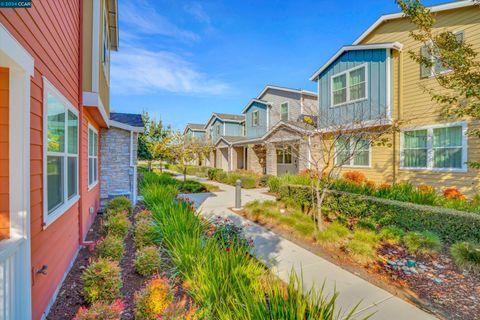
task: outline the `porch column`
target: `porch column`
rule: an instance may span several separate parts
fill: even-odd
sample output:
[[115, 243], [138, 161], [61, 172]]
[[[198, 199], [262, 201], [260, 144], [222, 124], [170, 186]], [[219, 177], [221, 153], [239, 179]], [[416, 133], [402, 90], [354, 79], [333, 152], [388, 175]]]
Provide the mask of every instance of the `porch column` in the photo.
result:
[[277, 174], [277, 165], [276, 152], [276, 148], [274, 144], [270, 143], [269, 142], [266, 146], [266, 174], [276, 176]]

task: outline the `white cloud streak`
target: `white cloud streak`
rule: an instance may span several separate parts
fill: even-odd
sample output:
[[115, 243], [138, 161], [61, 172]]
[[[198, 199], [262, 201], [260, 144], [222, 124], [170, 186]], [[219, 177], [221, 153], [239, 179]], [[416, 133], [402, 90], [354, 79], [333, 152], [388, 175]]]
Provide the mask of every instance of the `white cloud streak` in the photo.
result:
[[194, 3], [184, 5], [184, 10], [195, 18], [200, 22], [207, 24], [210, 24], [211, 20], [209, 16], [205, 11], [200, 3], [196, 2], [192, 2]]
[[123, 47], [112, 59], [111, 77], [112, 81], [112, 90], [119, 94], [138, 94], [156, 91], [165, 91], [175, 93], [188, 93], [221, 94], [228, 90], [228, 85], [220, 81], [211, 79], [206, 75], [200, 72], [196, 71], [192, 65], [182, 57], [174, 53], [166, 51], [153, 51], [132, 47]]
[[130, 28], [134, 29], [136, 32], [151, 35], [158, 35], [167, 36], [178, 40], [189, 41], [197, 41], [200, 37], [195, 33], [188, 30], [185, 30], [177, 26], [171, 22], [165, 17], [158, 13], [154, 7], [143, 1], [136, 2], [130, 1], [125, 1], [121, 10], [122, 14], [120, 16], [121, 21], [125, 23]]

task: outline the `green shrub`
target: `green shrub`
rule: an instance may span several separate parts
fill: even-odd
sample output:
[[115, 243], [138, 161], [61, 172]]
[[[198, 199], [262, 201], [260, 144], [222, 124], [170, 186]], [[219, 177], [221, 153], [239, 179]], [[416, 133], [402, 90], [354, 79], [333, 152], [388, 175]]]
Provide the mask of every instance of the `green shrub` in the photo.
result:
[[354, 231], [353, 235], [353, 239], [356, 240], [364, 242], [374, 246], [377, 246], [379, 241], [379, 236], [373, 231], [361, 229], [358, 229]]
[[274, 193], [278, 193], [280, 190], [281, 182], [279, 177], [275, 176], [269, 176], [266, 183], [270, 192]]
[[193, 180], [187, 180], [185, 181], [179, 181], [177, 185], [180, 193], [195, 193], [206, 192], [207, 188], [201, 183]]
[[327, 197], [323, 206], [333, 212], [337, 212], [349, 217], [364, 218], [368, 218], [377, 223], [383, 225], [392, 225], [408, 231], [417, 231], [430, 230], [442, 237], [443, 240], [449, 243], [459, 241], [475, 241], [475, 239], [480, 239], [480, 215], [473, 213], [463, 212], [442, 208], [416, 205], [395, 201], [345, 193], [331, 192]]
[[116, 197], [109, 201], [107, 207], [107, 211], [119, 212], [126, 211], [130, 214], [131, 214], [133, 209], [131, 201], [126, 197], [122, 196], [118, 197]]
[[135, 216], [135, 221], [138, 222], [142, 220], [150, 220], [152, 217], [151, 211], [147, 210], [141, 210], [143, 211], [139, 211]]
[[124, 245], [123, 241], [124, 240], [110, 234], [97, 242], [96, 249], [97, 253], [100, 258], [109, 258], [115, 261], [121, 261], [124, 251]]
[[457, 242], [451, 246], [450, 251], [454, 261], [456, 265], [467, 270], [472, 271], [476, 273], [480, 273], [480, 245], [476, 243], [466, 242]]
[[388, 226], [383, 228], [382, 228], [379, 235], [382, 240], [387, 243], [392, 244], [399, 244], [405, 232], [401, 229], [397, 227], [393, 226]]
[[117, 320], [121, 319], [122, 314], [124, 310], [124, 304], [121, 299], [117, 299], [112, 304], [98, 301], [93, 303], [89, 308], [84, 307], [80, 307], [75, 316], [73, 320], [92, 320], [96, 319], [107, 320]]
[[373, 230], [373, 231], [377, 229], [377, 224], [372, 221], [369, 219], [362, 219], [358, 221], [356, 225], [357, 228], [365, 229], [369, 230]]
[[156, 233], [152, 220], [143, 219], [137, 222], [134, 227], [134, 239], [135, 245], [137, 249], [147, 246], [155, 245]]
[[88, 303], [92, 303], [99, 301], [110, 303], [120, 296], [120, 291], [122, 284], [119, 264], [109, 259], [100, 258], [92, 263], [83, 271], [82, 280], [84, 285], [83, 294], [85, 299]]
[[153, 246], [147, 246], [137, 250], [136, 255], [134, 262], [135, 269], [140, 275], [145, 276], [149, 276], [160, 272], [161, 265], [162, 261], [157, 247]]
[[311, 188], [307, 186], [297, 185], [292, 185], [288, 184], [286, 185], [282, 185], [279, 190], [279, 198], [283, 200], [287, 198], [294, 199], [295, 203], [303, 208], [307, 204], [312, 203], [313, 197]]
[[[163, 278], [157, 277], [150, 280], [147, 284], [145, 288], [140, 291], [135, 293], [135, 319], [140, 320], [152, 320], [163, 319], [166, 311], [172, 303], [174, 298], [173, 292], [167, 280]], [[174, 319], [169, 317], [165, 317], [166, 319]]]
[[223, 172], [223, 170], [222, 169], [214, 168], [209, 168], [207, 171], [207, 175], [210, 180], [216, 180], [215, 177], [216, 177], [218, 173]]
[[329, 245], [340, 246], [342, 245], [346, 237], [350, 234], [350, 230], [346, 227], [338, 222], [334, 221], [323, 230], [317, 233], [316, 237], [317, 241], [325, 245]]
[[305, 236], [310, 236], [314, 233], [315, 229], [315, 226], [313, 222], [309, 222], [311, 223], [296, 223], [294, 226], [294, 228], [300, 235]]
[[409, 232], [404, 236], [403, 240], [405, 245], [407, 249], [410, 253], [429, 254], [434, 253], [440, 250], [442, 246], [441, 240], [437, 235], [433, 233], [428, 231], [422, 232]]
[[119, 213], [114, 215], [108, 216], [106, 220], [103, 221], [103, 230], [105, 234], [110, 235], [123, 239], [127, 236], [130, 225], [130, 221], [126, 215], [122, 213]]

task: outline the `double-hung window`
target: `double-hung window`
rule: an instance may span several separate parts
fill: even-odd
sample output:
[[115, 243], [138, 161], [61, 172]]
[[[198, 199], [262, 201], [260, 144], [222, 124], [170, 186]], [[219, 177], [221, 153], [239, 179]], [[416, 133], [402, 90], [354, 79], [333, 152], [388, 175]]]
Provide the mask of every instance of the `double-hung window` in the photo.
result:
[[78, 198], [78, 112], [69, 101], [44, 78], [44, 96], [45, 138], [46, 159], [44, 169], [45, 205], [44, 221], [47, 225], [52, 222], [66, 211]]
[[277, 151], [277, 164], [291, 164], [292, 162], [292, 152], [291, 147], [287, 147], [285, 148], [279, 148], [275, 151]]
[[335, 106], [351, 102], [359, 101], [365, 99], [367, 96], [367, 69], [366, 64], [346, 71], [340, 74], [333, 76], [331, 82], [331, 96], [332, 106]]
[[288, 102], [286, 102], [281, 104], [280, 113], [282, 122], [283, 121], [288, 121], [289, 106]]
[[98, 132], [94, 128], [89, 126], [88, 133], [88, 182], [89, 188], [94, 187], [98, 182]]
[[256, 110], [252, 112], [252, 125], [253, 127], [258, 126], [259, 122], [259, 112], [260, 111]]
[[337, 165], [345, 166], [360, 167], [370, 167], [370, 142], [368, 139], [358, 138], [339, 138], [335, 143], [335, 160]]
[[402, 132], [401, 167], [407, 169], [421, 169], [445, 171], [462, 171], [466, 170], [467, 155], [466, 150], [467, 146], [466, 135], [466, 124], [462, 123], [455, 123], [450, 125], [425, 127], [412, 130], [405, 130]]

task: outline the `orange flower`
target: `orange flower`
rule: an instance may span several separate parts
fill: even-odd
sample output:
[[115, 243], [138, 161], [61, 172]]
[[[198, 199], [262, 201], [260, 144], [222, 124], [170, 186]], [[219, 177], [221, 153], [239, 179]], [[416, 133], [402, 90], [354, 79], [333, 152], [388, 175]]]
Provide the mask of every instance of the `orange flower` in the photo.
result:
[[435, 192], [434, 188], [432, 187], [434, 186], [426, 185], [421, 185], [417, 187], [418, 190], [423, 193], [431, 193]]
[[456, 188], [452, 187], [453, 188], [447, 188], [443, 190], [443, 194], [445, 198], [449, 199], [460, 200], [465, 200], [465, 196]]
[[391, 188], [391, 184], [387, 183], [383, 183], [379, 185], [379, 189], [384, 189], [382, 190], [389, 189]]
[[366, 186], [372, 189], [375, 189], [376, 187], [376, 183], [374, 181], [368, 180], [366, 182]]
[[344, 179], [359, 185], [365, 182], [366, 181], [366, 177], [365, 176], [362, 172], [354, 171], [348, 171], [344, 173], [343, 174]]

